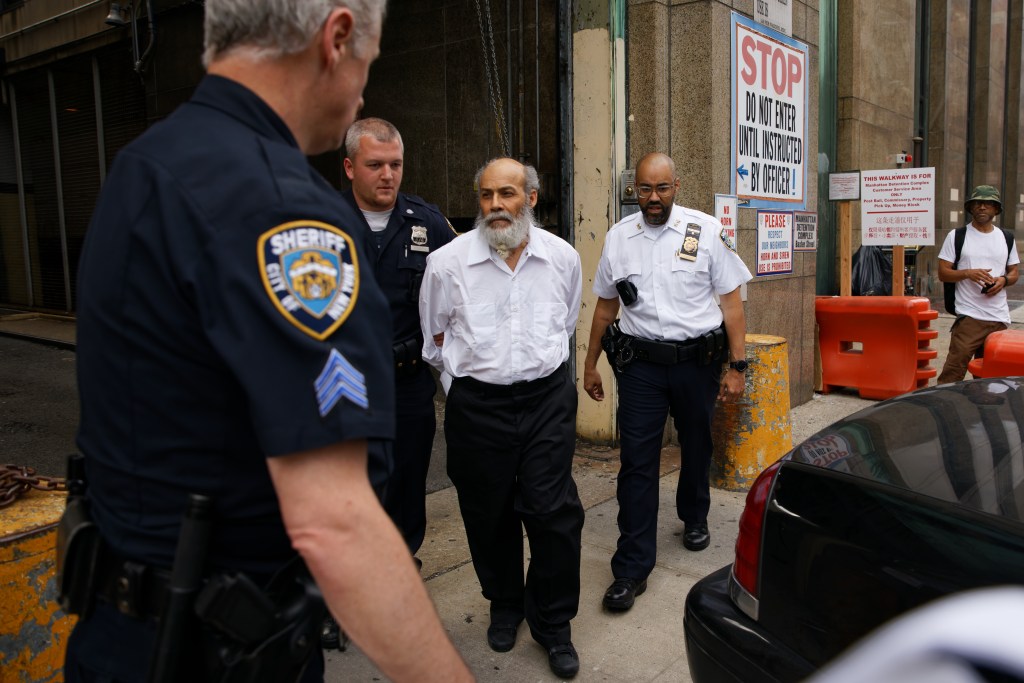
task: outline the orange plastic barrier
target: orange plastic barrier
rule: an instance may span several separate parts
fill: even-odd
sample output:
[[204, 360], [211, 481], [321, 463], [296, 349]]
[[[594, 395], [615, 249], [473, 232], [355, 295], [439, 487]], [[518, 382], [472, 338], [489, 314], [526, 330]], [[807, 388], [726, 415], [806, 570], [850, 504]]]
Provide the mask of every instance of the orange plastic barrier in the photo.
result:
[[1002, 330], [990, 334], [986, 339], [984, 347], [984, 357], [971, 360], [968, 365], [968, 370], [974, 378], [986, 378], [1024, 375], [1024, 331], [1008, 330]]
[[925, 386], [938, 372], [928, 364], [938, 353], [929, 347], [929, 341], [937, 337], [938, 331], [930, 329], [930, 322], [938, 317], [938, 312], [930, 308], [929, 299], [917, 297], [849, 296], [845, 297], [818, 297], [815, 304], [821, 357], [823, 394], [837, 387], [855, 387], [861, 397], [876, 399], [890, 398]]

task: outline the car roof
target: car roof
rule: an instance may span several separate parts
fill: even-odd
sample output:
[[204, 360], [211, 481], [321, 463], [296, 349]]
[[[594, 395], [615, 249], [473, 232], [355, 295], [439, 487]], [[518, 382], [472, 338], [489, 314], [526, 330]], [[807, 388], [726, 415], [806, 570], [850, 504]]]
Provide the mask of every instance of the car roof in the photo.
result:
[[994, 515], [1019, 520], [1024, 516], [1024, 458], [1021, 451], [1024, 438], [1024, 377], [976, 380], [922, 389], [878, 403], [841, 420], [804, 441], [785, 456], [792, 462], [807, 464], [853, 475], [956, 503]]

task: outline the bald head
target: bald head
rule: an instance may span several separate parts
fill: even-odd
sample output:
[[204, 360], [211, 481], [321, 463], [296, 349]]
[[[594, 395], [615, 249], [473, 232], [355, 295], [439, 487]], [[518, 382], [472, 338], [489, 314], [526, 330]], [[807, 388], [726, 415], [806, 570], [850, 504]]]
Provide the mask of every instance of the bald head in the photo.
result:
[[477, 171], [474, 181], [474, 185], [479, 191], [481, 179], [486, 172], [492, 171], [516, 175], [521, 178], [520, 186], [527, 196], [534, 192], [539, 192], [539, 180], [536, 170], [531, 166], [507, 157], [499, 157], [490, 160]]
[[654, 152], [646, 155], [638, 162], [636, 168], [637, 181], [638, 183], [642, 174], [646, 174], [665, 173], [675, 179], [676, 174], [675, 163], [668, 155], [658, 152]]

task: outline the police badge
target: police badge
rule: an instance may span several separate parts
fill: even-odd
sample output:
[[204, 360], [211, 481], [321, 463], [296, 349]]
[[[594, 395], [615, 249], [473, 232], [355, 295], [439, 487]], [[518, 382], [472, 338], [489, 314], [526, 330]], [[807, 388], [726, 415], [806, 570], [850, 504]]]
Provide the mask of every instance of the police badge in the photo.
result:
[[411, 227], [411, 244], [409, 248], [410, 250], [425, 253], [430, 251], [428, 244], [428, 232], [426, 227], [417, 225]]
[[701, 230], [701, 225], [694, 223], [689, 223], [686, 227], [683, 243], [681, 249], [676, 252], [677, 258], [690, 261], [696, 261]]
[[358, 263], [354, 244], [349, 236], [339, 228], [317, 221], [294, 221], [274, 227], [260, 236], [257, 247], [260, 274], [264, 287], [278, 311], [292, 324], [310, 336], [322, 341], [330, 336], [348, 317], [356, 301], [359, 285]]

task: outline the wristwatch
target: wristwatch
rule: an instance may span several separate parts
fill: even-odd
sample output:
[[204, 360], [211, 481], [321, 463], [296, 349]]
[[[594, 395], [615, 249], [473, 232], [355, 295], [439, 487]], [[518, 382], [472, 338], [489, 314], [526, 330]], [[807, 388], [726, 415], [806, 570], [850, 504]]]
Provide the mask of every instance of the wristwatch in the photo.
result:
[[730, 368], [737, 371], [741, 373], [745, 373], [749, 366], [748, 360], [742, 359], [741, 360], [733, 361], [728, 364]]

